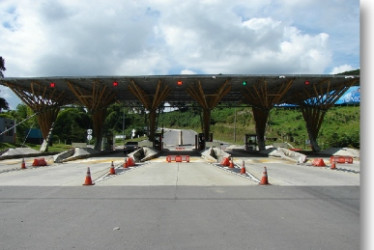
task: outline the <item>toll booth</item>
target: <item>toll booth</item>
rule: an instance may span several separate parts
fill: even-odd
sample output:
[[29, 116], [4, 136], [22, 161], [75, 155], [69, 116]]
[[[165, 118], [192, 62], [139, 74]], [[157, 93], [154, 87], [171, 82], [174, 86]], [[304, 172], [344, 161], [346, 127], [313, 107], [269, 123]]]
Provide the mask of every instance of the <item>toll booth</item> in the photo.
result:
[[207, 142], [212, 142], [213, 140], [213, 133], [211, 133], [209, 134], [209, 138], [207, 139], [205, 138], [204, 133], [200, 133], [196, 135], [195, 136], [195, 149], [198, 150], [204, 150], [205, 148], [206, 141]]
[[164, 148], [162, 147], [163, 143], [162, 139], [163, 137], [163, 133], [155, 133], [154, 137], [153, 148], [154, 148], [161, 151]]
[[245, 147], [246, 151], [256, 151], [257, 149], [258, 144], [257, 141], [257, 135], [255, 134], [245, 134]]

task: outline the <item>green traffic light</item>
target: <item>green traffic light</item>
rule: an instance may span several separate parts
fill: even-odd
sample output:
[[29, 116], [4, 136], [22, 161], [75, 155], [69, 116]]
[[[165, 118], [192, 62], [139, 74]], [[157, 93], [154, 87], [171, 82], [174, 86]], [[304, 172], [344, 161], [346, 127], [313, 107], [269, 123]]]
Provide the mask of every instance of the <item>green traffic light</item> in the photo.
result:
[[247, 84], [246, 80], [245, 82], [244, 80], [242, 83], [243, 86], [246, 86]]

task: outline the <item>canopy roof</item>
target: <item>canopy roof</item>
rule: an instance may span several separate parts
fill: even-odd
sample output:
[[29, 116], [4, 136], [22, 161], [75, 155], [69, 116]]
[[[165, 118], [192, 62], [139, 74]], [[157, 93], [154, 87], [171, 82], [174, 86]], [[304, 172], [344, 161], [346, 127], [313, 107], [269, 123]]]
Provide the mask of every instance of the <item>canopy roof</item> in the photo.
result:
[[[198, 89], [206, 97], [220, 95], [219, 103], [231, 106], [246, 104], [253, 106], [260, 102], [251, 101], [251, 92], [257, 92], [256, 95], [261, 98], [265, 95], [282, 97], [275, 100], [276, 104], [286, 103], [299, 105], [309, 99], [334, 92], [345, 91], [353, 85], [359, 85], [360, 76], [328, 75], [240, 75], [212, 74], [208, 75], [152, 75], [130, 76], [101, 76], [49, 77], [28, 77], [4, 78], [0, 80], [0, 84], [9, 87], [24, 101], [36, 102], [40, 100], [51, 103], [57, 103], [61, 105], [75, 104], [82, 105], [84, 98], [99, 99], [99, 103], [109, 104], [103, 100], [110, 98], [109, 103], [119, 102], [129, 106], [135, 106], [144, 105], [145, 100], [139, 100], [143, 97], [152, 96], [165, 89], [165, 97], [159, 103], [166, 102], [174, 106], [180, 106], [189, 103], [196, 103], [196, 97], [191, 96], [191, 91]], [[223, 92], [218, 90], [225, 85]], [[287, 87], [280, 87], [286, 83]], [[244, 93], [248, 93], [246, 98]]]

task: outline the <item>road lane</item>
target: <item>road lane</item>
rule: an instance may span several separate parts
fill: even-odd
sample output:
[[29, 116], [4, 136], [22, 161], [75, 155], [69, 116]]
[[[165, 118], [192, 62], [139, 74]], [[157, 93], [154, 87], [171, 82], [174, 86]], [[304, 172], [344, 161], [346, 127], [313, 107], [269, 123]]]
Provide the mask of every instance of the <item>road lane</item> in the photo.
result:
[[333, 249], [341, 250], [360, 249], [359, 187], [316, 187], [256, 186], [180, 186], [176, 188], [172, 186], [140, 186], [104, 187], [96, 185], [88, 187], [0, 187], [0, 215], [1, 221], [0, 240], [2, 249], [27, 249], [31, 250], [58, 249], [161, 249], [165, 250], [186, 249], [280, 249]]
[[[87, 168], [90, 167], [91, 177], [94, 180], [106, 175], [109, 171], [111, 161], [98, 162], [92, 161], [82, 160], [73, 162], [37, 167], [29, 167], [26, 169], [18, 169], [1, 173], [0, 176], [0, 185], [3, 186], [75, 186], [83, 185], [85, 179]], [[118, 161], [117, 165], [122, 161]]]
[[153, 162], [140, 165], [129, 170], [122, 172], [115, 176], [111, 176], [102, 180], [97, 182], [97, 185], [104, 186], [112, 185], [129, 186], [178, 186], [182, 185], [187, 186], [222, 186], [245, 185], [254, 185], [258, 184], [249, 179], [228, 173], [208, 163], [200, 162], [181, 163]]
[[339, 170], [332, 170], [328, 167], [316, 167], [308, 165], [300, 165], [286, 161], [276, 160], [278, 161], [260, 162], [253, 163], [253, 159], [241, 157], [236, 157], [234, 161], [238, 167], [241, 167], [243, 160], [245, 163], [246, 171], [260, 180], [263, 175], [264, 169], [266, 166], [269, 182], [274, 185], [287, 185], [292, 186], [299, 185], [303, 186], [307, 185], [316, 186], [320, 185], [325, 186], [360, 186], [360, 176], [359, 167], [356, 163], [356, 170], [353, 170], [355, 165], [349, 165], [350, 169], [344, 170], [344, 166], [339, 166]]
[[[265, 165], [268, 169], [269, 180], [272, 185], [262, 186], [253, 181], [214, 164], [206, 163], [202, 159], [187, 163], [167, 163], [164, 157], [147, 162], [128, 169], [123, 168], [123, 154], [111, 155], [23, 170], [14, 170], [0, 173], [0, 215], [1, 221], [0, 240], [2, 249], [31, 249], [164, 249], [278, 249], [360, 249], [360, 190], [359, 173], [338, 171], [322, 168], [298, 165], [277, 159], [263, 158], [234, 158], [239, 167], [244, 159], [248, 170], [260, 179]], [[82, 187], [89, 166], [95, 185]], [[112, 160], [119, 174], [112, 176], [107, 175]]]

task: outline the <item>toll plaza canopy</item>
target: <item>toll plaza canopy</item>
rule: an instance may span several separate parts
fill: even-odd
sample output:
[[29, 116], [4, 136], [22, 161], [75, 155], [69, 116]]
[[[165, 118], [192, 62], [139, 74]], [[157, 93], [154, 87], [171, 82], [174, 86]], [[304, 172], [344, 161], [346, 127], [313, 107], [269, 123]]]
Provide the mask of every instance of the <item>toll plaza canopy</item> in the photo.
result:
[[203, 109], [203, 131], [207, 139], [209, 134], [210, 111], [218, 105], [234, 106], [239, 105], [247, 105], [252, 107], [255, 120], [257, 136], [261, 142], [264, 133], [269, 111], [272, 107], [283, 104], [299, 106], [306, 120], [309, 135], [316, 138], [325, 112], [329, 108], [352, 86], [359, 85], [359, 75], [313, 75], [309, 74], [297, 75], [259, 75], [211, 74], [209, 75], [153, 75], [131, 76], [95, 76], [55, 77], [28, 77], [6, 78], [0, 79], [0, 84], [8, 87], [30, 107], [36, 112], [40, 113], [38, 121], [45, 139], [51, 126], [57, 115], [60, 107], [67, 105], [82, 105], [88, 108], [93, 114], [93, 125], [100, 137], [102, 122], [105, 118], [105, 110], [108, 105], [117, 102], [130, 106], [143, 106], [149, 111], [150, 137], [152, 141], [155, 128], [156, 111], [162, 104], [167, 102], [172, 106], [184, 106], [189, 103], [196, 104]]
[[[94, 98], [100, 98], [96, 102], [107, 102], [102, 98], [110, 98], [112, 103], [117, 101], [129, 105], [143, 105], [151, 100], [152, 96], [164, 94], [162, 102], [167, 102], [174, 106], [183, 105], [187, 103], [196, 103], [196, 99], [191, 92], [195, 91], [207, 97], [218, 97], [220, 104], [227, 104], [231, 106], [237, 104], [248, 104], [255, 107], [257, 101], [246, 98], [247, 89], [263, 95], [278, 96], [282, 94], [282, 98], [277, 98], [277, 104], [285, 103], [298, 105], [313, 97], [320, 97], [331, 92], [339, 92], [359, 83], [359, 76], [325, 75], [227, 75], [219, 74], [217, 75], [160, 75], [126, 76], [48, 77], [5, 78], [0, 80], [1, 84], [9, 87], [24, 101], [29, 100], [30, 102], [46, 100], [63, 104], [82, 104], [82, 100]], [[144, 95], [141, 99], [139, 94]]]

